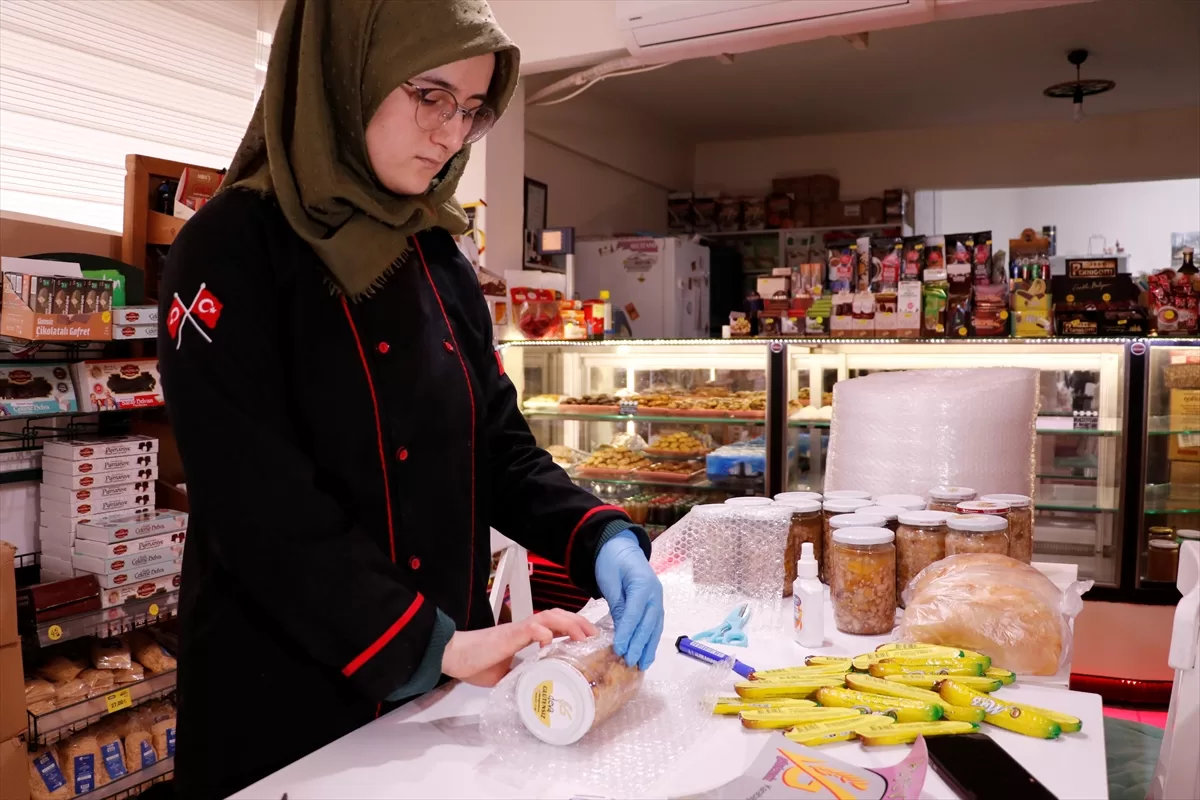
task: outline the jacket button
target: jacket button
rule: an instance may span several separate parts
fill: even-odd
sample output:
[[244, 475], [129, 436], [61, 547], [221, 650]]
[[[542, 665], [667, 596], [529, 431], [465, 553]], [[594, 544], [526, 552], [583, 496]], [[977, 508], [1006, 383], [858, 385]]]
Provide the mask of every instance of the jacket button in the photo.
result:
[[390, 345], [386, 341], [382, 341], [377, 344], [377, 351], [381, 354], [387, 354], [390, 349]]
[[415, 571], [420, 569], [421, 563], [419, 558], [415, 556], [411, 556], [408, 562], [409, 568]]
[[404, 447], [400, 447], [396, 452], [395, 456], [397, 460], [402, 462], [407, 460], [409, 456], [408, 450]]
[[454, 345], [448, 340], [443, 340], [443, 345], [447, 352], [454, 353]]

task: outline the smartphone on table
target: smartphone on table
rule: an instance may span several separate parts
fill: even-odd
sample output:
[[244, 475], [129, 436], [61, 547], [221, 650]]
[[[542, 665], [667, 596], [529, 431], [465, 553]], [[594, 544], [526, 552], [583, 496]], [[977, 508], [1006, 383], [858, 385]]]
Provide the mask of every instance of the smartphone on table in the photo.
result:
[[1058, 800], [1049, 790], [988, 735], [980, 733], [930, 737], [925, 739], [931, 765], [936, 773], [965, 800]]

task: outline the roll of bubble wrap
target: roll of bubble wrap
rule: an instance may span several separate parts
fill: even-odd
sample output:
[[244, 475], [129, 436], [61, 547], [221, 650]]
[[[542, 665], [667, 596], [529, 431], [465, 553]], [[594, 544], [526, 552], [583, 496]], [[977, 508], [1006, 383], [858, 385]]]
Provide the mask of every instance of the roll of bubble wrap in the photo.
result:
[[926, 496], [930, 488], [941, 485], [969, 486], [981, 494], [1003, 492], [1032, 496], [1034, 487], [1034, 452], [1038, 399], [1036, 370], [1015, 367], [884, 372], [836, 383], [830, 445], [824, 491], [859, 489], [877, 494], [908, 493]]

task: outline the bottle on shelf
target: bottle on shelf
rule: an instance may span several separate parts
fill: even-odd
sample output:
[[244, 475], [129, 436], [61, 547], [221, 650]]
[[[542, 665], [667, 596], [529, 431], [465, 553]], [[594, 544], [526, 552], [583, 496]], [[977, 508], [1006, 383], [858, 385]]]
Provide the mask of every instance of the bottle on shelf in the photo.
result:
[[809, 648], [820, 648], [824, 642], [823, 626], [824, 618], [824, 587], [817, 578], [818, 567], [812, 542], [806, 542], [802, 544], [801, 558], [797, 563], [797, 577], [792, 585], [794, 638], [800, 645]]

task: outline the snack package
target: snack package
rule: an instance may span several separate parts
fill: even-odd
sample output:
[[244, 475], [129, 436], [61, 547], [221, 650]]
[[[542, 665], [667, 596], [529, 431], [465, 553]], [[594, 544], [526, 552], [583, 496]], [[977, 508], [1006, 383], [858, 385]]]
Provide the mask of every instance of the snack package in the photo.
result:
[[904, 251], [905, 240], [901, 238], [884, 237], [871, 239], [871, 266], [870, 285], [871, 291], [876, 293], [894, 291], [900, 279], [903, 261], [905, 256]]
[[35, 678], [25, 680], [25, 701], [27, 706], [41, 701], [52, 700], [55, 696], [55, 689], [51, 683], [42, 679]]
[[992, 231], [983, 231], [973, 235], [971, 243], [972, 247], [972, 278], [975, 286], [985, 286], [992, 284], [992, 268], [993, 264], [992, 241]]
[[742, 205], [740, 198], [730, 197], [721, 197], [716, 199], [716, 212], [718, 229], [723, 232], [733, 232], [738, 230], [741, 223]]
[[85, 731], [65, 741], [59, 748], [60, 760], [67, 786], [73, 795], [81, 795], [108, 784], [110, 780], [104, 770], [99, 745], [95, 736]]
[[96, 638], [92, 640], [91, 649], [91, 657], [93, 666], [97, 669], [112, 670], [122, 670], [131, 668], [132, 662], [129, 646], [120, 636], [102, 639]]
[[134, 662], [129, 669], [114, 670], [114, 678], [117, 685], [136, 682], [144, 680], [144, 670], [143, 665]]
[[929, 270], [940, 270], [945, 268], [946, 262], [945, 254], [946, 244], [946, 236], [934, 236], [926, 237], [925, 242], [925, 267]]
[[151, 734], [145, 730], [138, 728], [133, 730], [124, 737], [124, 746], [128, 768], [132, 770], [144, 769], [152, 766], [157, 763], [158, 757], [154, 748]]
[[900, 640], [953, 646], [974, 650], [992, 658], [995, 666], [1021, 674], [1055, 675], [1070, 657], [1073, 618], [1082, 610], [1082, 594], [1092, 587], [1092, 581], [1075, 582], [1063, 593], [1043, 573], [1015, 559], [995, 554], [960, 554], [947, 557], [923, 569], [904, 590], [905, 612], [898, 631]]
[[176, 718], [172, 716], [153, 724], [150, 732], [153, 746], [157, 759], [161, 760], [175, 755], [176, 739]]
[[29, 783], [31, 800], [65, 800], [75, 795], [68, 787], [65, 775], [53, 749], [39, 748], [29, 754]]
[[742, 202], [742, 229], [749, 231], [764, 230], [766, 222], [766, 212], [764, 199], [757, 197], [743, 197]]
[[580, 642], [564, 641], [550, 645], [518, 680], [516, 693], [519, 715], [526, 728], [536, 737], [550, 744], [567, 745], [577, 741], [593, 728], [604, 723], [629, 701], [641, 687], [644, 674], [635, 667], [630, 667], [611, 650], [614, 636], [611, 619], [607, 618], [599, 623], [600, 634]]
[[88, 684], [78, 678], [74, 678], [69, 680], [55, 683], [55, 705], [60, 708], [80, 701], [87, 698], [90, 690]]
[[972, 262], [974, 247], [974, 234], [954, 234], [945, 236], [946, 248], [946, 263], [945, 268], [950, 287], [950, 295], [969, 295], [972, 285]]
[[1049, 282], [1051, 272], [1050, 263], [1051, 241], [1048, 237], [1039, 236], [1033, 229], [1029, 228], [1023, 231], [1019, 239], [1009, 239], [1009, 278], [1021, 281], [1042, 281]]
[[177, 665], [176, 659], [148, 635], [140, 631], [134, 631], [129, 637], [129, 646], [134, 658], [144, 667], [152, 672], [157, 673], [176, 669]]
[[59, 655], [52, 658], [36, 669], [36, 675], [52, 683], [58, 683], [71, 680], [77, 677], [85, 667], [84, 663]]
[[127, 766], [126, 755], [120, 735], [112, 724], [102, 725], [95, 726], [95, 735], [100, 751], [102, 763], [102, 771], [107, 780], [112, 781], [124, 777], [129, 771]]
[[927, 338], [940, 338], [946, 336], [947, 311], [949, 285], [946, 276], [945, 270], [929, 268], [925, 272], [922, 300], [922, 337]]
[[513, 322], [529, 339], [559, 338], [562, 334], [562, 323], [559, 306], [558, 292], [550, 289], [539, 289], [524, 287], [518, 287], [510, 290], [512, 301], [512, 312]]
[[88, 668], [81, 672], [78, 679], [83, 681], [89, 688], [89, 696], [94, 696], [106, 693], [112, 690], [115, 684], [115, 676], [113, 670]]
[[900, 281], [915, 281], [919, 282], [926, 267], [926, 248], [925, 237], [919, 236], [913, 236], [903, 238], [903, 254]]
[[856, 242], [852, 240], [829, 242], [826, 256], [827, 270], [827, 283], [830, 294], [853, 291], [853, 286], [856, 274], [858, 258], [858, 247]]

